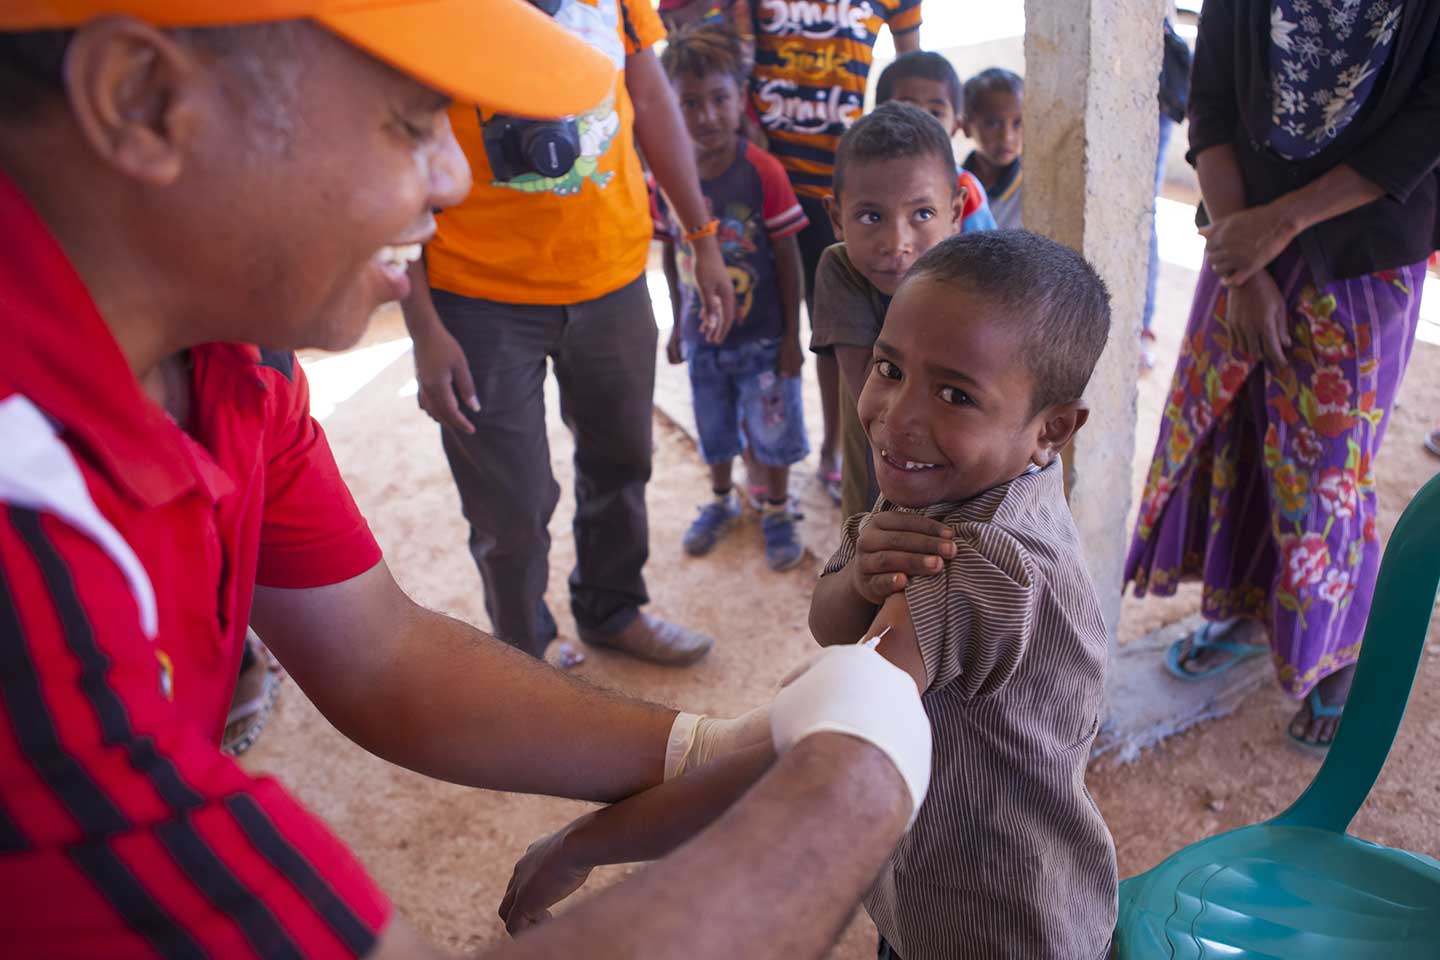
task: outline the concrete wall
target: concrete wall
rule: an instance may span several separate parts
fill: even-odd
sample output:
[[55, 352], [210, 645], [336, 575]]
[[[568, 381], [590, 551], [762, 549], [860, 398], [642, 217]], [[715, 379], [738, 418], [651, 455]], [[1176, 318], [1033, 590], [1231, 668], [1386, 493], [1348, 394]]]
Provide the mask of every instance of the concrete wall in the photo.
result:
[[1109, 345], [1099, 364], [1087, 395], [1092, 410], [1089, 424], [1078, 437], [1071, 455], [1071, 505], [1112, 635], [1119, 619], [1122, 568], [1128, 544], [1129, 479], [1134, 452], [1138, 337], [1146, 277], [1158, 121], [1157, 90], [1165, 0], [1026, 0], [1026, 65], [1024, 219], [1026, 227], [1059, 240], [1084, 254], [1102, 274], [1111, 292], [1114, 318]]

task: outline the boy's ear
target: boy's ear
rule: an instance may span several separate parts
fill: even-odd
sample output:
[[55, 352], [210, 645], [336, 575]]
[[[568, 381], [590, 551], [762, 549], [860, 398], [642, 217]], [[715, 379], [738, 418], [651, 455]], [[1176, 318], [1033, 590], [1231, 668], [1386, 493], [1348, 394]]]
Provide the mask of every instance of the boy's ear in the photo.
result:
[[956, 188], [952, 201], [952, 225], [955, 232], [960, 232], [964, 217], [964, 210], [968, 197], [968, 188], [962, 185]]
[[844, 241], [844, 229], [839, 200], [832, 194], [827, 194], [823, 199], [824, 207], [831, 223], [832, 229], [837, 241]]
[[971, 131], [971, 126], [967, 118], [962, 115], [957, 115], [957, 124], [960, 131], [969, 139], [973, 140], [975, 139]]
[[1087, 421], [1089, 413], [1088, 404], [1082, 399], [1052, 406], [1041, 414], [1035, 449], [1032, 455], [1032, 462], [1043, 468], [1053, 461], [1070, 442]]

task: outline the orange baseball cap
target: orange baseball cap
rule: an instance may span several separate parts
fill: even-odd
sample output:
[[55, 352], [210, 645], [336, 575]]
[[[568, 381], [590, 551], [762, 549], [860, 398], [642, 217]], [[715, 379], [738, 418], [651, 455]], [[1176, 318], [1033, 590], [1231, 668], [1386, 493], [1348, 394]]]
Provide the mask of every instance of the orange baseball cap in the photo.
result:
[[0, 4], [0, 32], [76, 27], [96, 17], [124, 14], [160, 27], [208, 27], [302, 19], [311, 19], [379, 59], [435, 89], [492, 111], [535, 117], [573, 116], [599, 103], [613, 88], [617, 72], [612, 62], [524, 0], [6, 0]]

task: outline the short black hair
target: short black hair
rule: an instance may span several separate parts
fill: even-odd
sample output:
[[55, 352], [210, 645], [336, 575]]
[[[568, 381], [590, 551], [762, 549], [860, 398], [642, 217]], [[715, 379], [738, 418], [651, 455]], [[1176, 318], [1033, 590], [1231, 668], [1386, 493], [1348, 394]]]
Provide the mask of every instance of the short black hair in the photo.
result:
[[874, 111], [855, 122], [843, 135], [837, 148], [833, 176], [833, 192], [838, 200], [841, 193], [846, 169], [852, 164], [911, 157], [929, 159], [943, 166], [949, 172], [952, 191], [958, 187], [954, 154], [949, 134], [931, 114], [911, 105], [893, 101], [878, 106]]
[[962, 109], [962, 86], [958, 73], [947, 58], [937, 52], [916, 50], [904, 54], [885, 67], [878, 78], [876, 90], [876, 101], [878, 105], [894, 100], [894, 86], [901, 80], [913, 78], [923, 79], [943, 85], [952, 108], [958, 116]]
[[1016, 97], [1023, 97], [1024, 81], [1019, 75], [1009, 70], [997, 67], [984, 70], [966, 81], [963, 88], [964, 114], [967, 118], [973, 117], [983, 96], [995, 92], [1004, 92]]
[[17, 122], [34, 117], [46, 100], [62, 95], [64, 91], [63, 71], [66, 54], [74, 34], [74, 30], [39, 30], [19, 32], [0, 32], [0, 122]]
[[1080, 399], [1107, 343], [1111, 324], [1110, 296], [1102, 278], [1079, 253], [1046, 237], [1023, 230], [1004, 230], [955, 235], [941, 242], [921, 256], [907, 273], [907, 282], [921, 276], [960, 286], [1004, 309], [1020, 328], [1022, 352], [1034, 380], [1031, 417], [1054, 405]]
[[666, 75], [673, 82], [680, 73], [702, 78], [715, 73], [729, 74], [735, 79], [738, 87], [744, 92], [747, 82], [743, 50], [740, 38], [727, 23], [698, 23], [689, 25], [670, 35], [660, 59]]

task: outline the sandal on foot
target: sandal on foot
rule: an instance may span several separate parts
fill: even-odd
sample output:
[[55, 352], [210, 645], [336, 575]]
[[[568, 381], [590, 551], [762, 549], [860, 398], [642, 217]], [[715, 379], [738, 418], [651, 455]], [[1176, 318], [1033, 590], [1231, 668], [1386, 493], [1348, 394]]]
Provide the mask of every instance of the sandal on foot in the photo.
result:
[[825, 492], [838, 507], [842, 502], [842, 472], [837, 470], [819, 471], [818, 477]]
[[[1207, 621], [1202, 627], [1172, 643], [1165, 653], [1164, 662], [1166, 669], [1176, 678], [1187, 681], [1199, 680], [1211, 678], [1252, 657], [1260, 655], [1269, 648], [1265, 645], [1240, 643], [1211, 638], [1218, 633], [1224, 637], [1233, 627], [1218, 632], [1216, 622]], [[1226, 652], [1232, 654], [1229, 658], [1202, 670], [1188, 670], [1182, 664], [1182, 660], [1190, 660], [1199, 652], [1206, 649]]]
[[[1338, 732], [1338, 725], [1328, 741], [1320, 742], [1313, 742], [1296, 735], [1293, 728], [1295, 721], [1293, 717], [1286, 727], [1286, 734], [1294, 746], [1310, 755], [1323, 758], [1332, 744], [1335, 736]], [[1340, 717], [1344, 711], [1344, 704], [1335, 705], [1325, 704], [1321, 698], [1318, 685], [1307, 695], [1306, 702], [1309, 707], [1312, 720], [1316, 718]]]
[[1423, 443], [1425, 447], [1433, 456], [1440, 457], [1440, 427], [1428, 433]]

